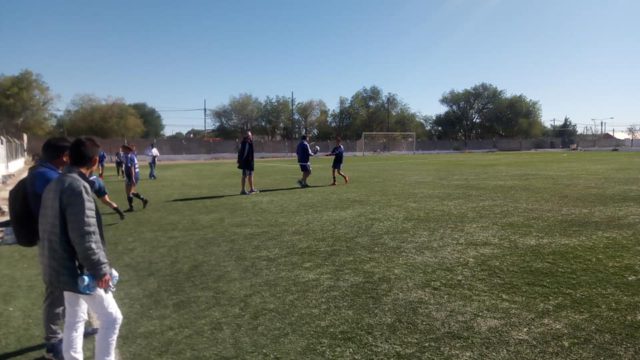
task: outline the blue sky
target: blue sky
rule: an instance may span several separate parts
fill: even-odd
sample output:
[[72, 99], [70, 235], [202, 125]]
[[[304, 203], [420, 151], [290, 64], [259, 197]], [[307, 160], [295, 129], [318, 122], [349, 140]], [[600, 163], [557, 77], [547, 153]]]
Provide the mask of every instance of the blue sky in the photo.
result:
[[[621, 131], [630, 124], [640, 124], [640, 21], [640, 1], [632, 0], [453, 0], [393, 1], [387, 0], [347, 1], [268, 0], [204, 1], [53, 1], [9, 0], [0, 1], [0, 74], [15, 74], [26, 68], [41, 74], [59, 99], [57, 106], [63, 110], [74, 95], [90, 93], [101, 97], [122, 97], [128, 102], [145, 102], [159, 109], [201, 108], [206, 97], [208, 108], [227, 102], [229, 98], [245, 91], [259, 97], [294, 94], [298, 100], [322, 99], [333, 109], [340, 95], [349, 97], [360, 88], [375, 85], [397, 94], [417, 112], [433, 115], [444, 111], [438, 100], [445, 91], [460, 90], [482, 82], [492, 83], [510, 94], [522, 94], [541, 103], [544, 122], [569, 116], [581, 129], [595, 118], [616, 117], [607, 121], [608, 130]], [[162, 112], [169, 133], [203, 126], [202, 112]]]

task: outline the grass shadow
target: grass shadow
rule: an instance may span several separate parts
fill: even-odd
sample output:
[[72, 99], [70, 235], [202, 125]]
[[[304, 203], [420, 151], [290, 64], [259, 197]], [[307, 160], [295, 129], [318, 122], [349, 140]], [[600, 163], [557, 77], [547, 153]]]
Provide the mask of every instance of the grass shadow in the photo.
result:
[[[247, 196], [242, 194], [236, 193], [238, 194], [221, 195], [203, 196], [199, 197], [181, 198], [170, 200], [167, 202], [184, 202], [189, 201], [208, 200], [219, 199], [228, 197], [243, 196]], [[304, 189], [298, 186], [294, 187], [283, 188], [265, 189], [259, 190], [260, 193], [265, 193], [281, 191], [301, 190]], [[326, 187], [330, 185], [323, 185], [315, 186], [311, 185], [307, 188], [315, 188]]]

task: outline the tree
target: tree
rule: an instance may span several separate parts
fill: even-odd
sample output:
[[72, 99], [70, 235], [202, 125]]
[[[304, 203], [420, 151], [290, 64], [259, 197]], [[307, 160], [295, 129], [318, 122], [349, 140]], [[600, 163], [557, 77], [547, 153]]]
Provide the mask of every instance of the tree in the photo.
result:
[[632, 125], [627, 128], [627, 132], [629, 133], [631, 140], [631, 147], [633, 147], [634, 139], [639, 136], [638, 135], [640, 132], [640, 126], [638, 125]]
[[[451, 90], [442, 96], [440, 103], [448, 108], [446, 120], [454, 122], [448, 126], [455, 125], [451, 130], [456, 131], [455, 138], [466, 141], [481, 138], [482, 121], [488, 117], [491, 111], [500, 99], [504, 96], [503, 92], [493, 85], [482, 83], [461, 91]], [[443, 117], [437, 118], [436, 121], [444, 119]]]
[[433, 120], [432, 129], [438, 137], [467, 141], [473, 139], [483, 139], [499, 137], [511, 137], [528, 138], [541, 136], [545, 129], [540, 119], [541, 111], [538, 102], [529, 99], [523, 95], [506, 96], [504, 91], [490, 84], [482, 83], [461, 91], [452, 90], [442, 96], [440, 103], [448, 108], [445, 113], [437, 115]]
[[276, 96], [275, 98], [267, 97], [266, 98], [262, 105], [261, 115], [259, 121], [260, 127], [269, 140], [273, 140], [279, 137], [284, 139], [287, 125], [290, 121], [291, 107], [289, 99], [283, 96]]
[[134, 138], [142, 136], [145, 130], [143, 123], [135, 110], [124, 103], [123, 99], [108, 99], [102, 100], [94, 96], [88, 95], [84, 95], [74, 98], [65, 112], [62, 118], [62, 125], [67, 136], [81, 136], [86, 135], [95, 136], [101, 138]]
[[262, 104], [258, 99], [249, 94], [244, 93], [236, 97], [231, 97], [228, 104], [220, 105], [211, 111], [214, 127], [219, 137], [231, 139], [238, 137], [243, 131], [252, 130], [257, 126], [256, 130], [261, 131], [259, 121], [261, 116]]
[[349, 132], [350, 137], [358, 137], [363, 132], [386, 131], [387, 119], [386, 103], [382, 89], [376, 86], [371, 87], [362, 89], [358, 91], [352, 96], [349, 104], [351, 119], [351, 128]]
[[48, 86], [39, 74], [35, 74], [29, 70], [24, 70], [17, 75], [13, 76], [0, 75], [0, 129], [12, 135], [17, 136], [22, 133], [37, 135], [45, 135], [51, 128], [53, 117], [52, 110], [54, 99]]
[[236, 120], [239, 126], [241, 131], [251, 130], [257, 124], [260, 114], [262, 105], [259, 99], [256, 98], [249, 94], [241, 94], [237, 97], [232, 97], [229, 103], [233, 116]]
[[138, 115], [142, 119], [143, 125], [145, 129], [143, 134], [143, 138], [158, 138], [163, 136], [164, 126], [162, 117], [158, 111], [154, 108], [150, 106], [145, 103], [134, 103], [129, 105]]
[[578, 134], [577, 127], [575, 124], [573, 124], [569, 118], [565, 116], [562, 124], [557, 126], [552, 126], [551, 131], [551, 137], [561, 138], [561, 148], [568, 148], [572, 144], [576, 143], [576, 139]]
[[296, 104], [295, 111], [299, 120], [297, 126], [297, 133], [301, 135], [304, 134], [316, 136], [318, 135], [318, 130], [317, 128], [319, 123], [328, 123], [328, 110], [326, 104], [321, 100], [310, 100]]
[[349, 100], [345, 97], [340, 97], [338, 101], [338, 108], [332, 111], [329, 117], [330, 119], [329, 125], [334, 129], [337, 136], [346, 137], [347, 133], [347, 129], [351, 127], [351, 117], [350, 113]]
[[487, 114], [482, 125], [483, 132], [480, 134], [484, 138], [500, 137], [513, 138], [533, 138], [542, 136], [545, 129], [541, 119], [541, 110], [539, 104], [535, 101], [527, 99], [524, 95], [516, 95], [508, 97], [504, 97], [496, 100], [492, 110]]

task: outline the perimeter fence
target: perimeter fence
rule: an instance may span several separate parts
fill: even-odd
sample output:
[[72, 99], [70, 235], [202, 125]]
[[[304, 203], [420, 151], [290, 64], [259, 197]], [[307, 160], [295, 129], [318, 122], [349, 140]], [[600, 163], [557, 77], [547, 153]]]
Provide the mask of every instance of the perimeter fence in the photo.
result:
[[[135, 145], [140, 158], [145, 159], [145, 154], [153, 142], [164, 160], [199, 160], [219, 158], [233, 158], [240, 146], [240, 141], [193, 138], [173, 139], [152, 140], [146, 139], [99, 139], [101, 146], [108, 155], [108, 160], [112, 161], [120, 146], [125, 143]], [[415, 146], [416, 152], [495, 151], [524, 151], [562, 148], [560, 138], [541, 138], [539, 139], [501, 139], [460, 141], [438, 140], [417, 140]], [[298, 141], [282, 140], [269, 140], [257, 138], [254, 141], [254, 150], [258, 157], [291, 157], [295, 155], [295, 151]], [[615, 148], [640, 148], [640, 139], [633, 144], [624, 140], [595, 137], [580, 137], [576, 142], [575, 149], [594, 150], [603, 150]], [[394, 153], [401, 153], [412, 152], [414, 144], [409, 144], [410, 140], [394, 140], [377, 147], [368, 143], [365, 153], [389, 152]], [[347, 153], [362, 153], [362, 140], [344, 140], [342, 143]], [[30, 138], [27, 150], [30, 155], [38, 154], [45, 138]], [[336, 144], [332, 141], [316, 141], [311, 144], [319, 146], [322, 152], [329, 152]]]

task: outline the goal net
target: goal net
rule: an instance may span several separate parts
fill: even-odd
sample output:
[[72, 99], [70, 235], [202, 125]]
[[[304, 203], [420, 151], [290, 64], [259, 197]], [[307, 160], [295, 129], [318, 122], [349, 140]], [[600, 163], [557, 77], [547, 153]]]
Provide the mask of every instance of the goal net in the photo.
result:
[[416, 136], [415, 132], [363, 132], [361, 139], [358, 145], [358, 151], [362, 153], [363, 157], [366, 154], [395, 153], [411, 153], [415, 154], [416, 148]]

